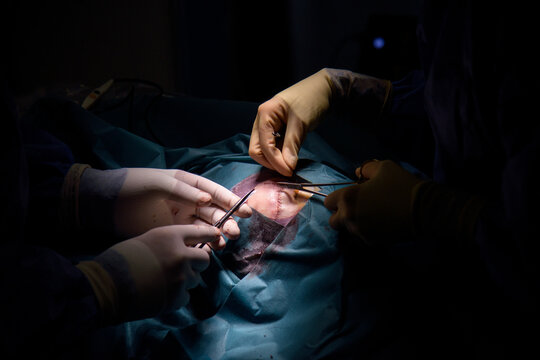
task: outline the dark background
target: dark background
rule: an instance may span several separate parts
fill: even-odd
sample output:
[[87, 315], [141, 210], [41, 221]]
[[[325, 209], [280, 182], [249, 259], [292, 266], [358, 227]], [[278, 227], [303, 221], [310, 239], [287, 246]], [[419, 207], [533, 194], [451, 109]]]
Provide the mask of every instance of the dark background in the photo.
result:
[[[256, 1], [240, 0], [203, 1], [199, 0], [106, 0], [10, 1], [3, 4], [3, 34], [7, 35], [2, 56], [11, 86], [17, 97], [57, 87], [79, 86], [96, 87], [113, 77], [135, 78], [155, 82], [168, 92], [203, 98], [262, 102], [277, 92], [324, 67], [342, 68], [389, 79], [396, 80], [418, 64], [415, 36], [415, 24], [421, 8], [421, 0], [388, 0], [366, 1], [344, 0], [260, 0]], [[381, 49], [374, 48], [371, 41], [378, 36], [385, 38], [385, 46]]]

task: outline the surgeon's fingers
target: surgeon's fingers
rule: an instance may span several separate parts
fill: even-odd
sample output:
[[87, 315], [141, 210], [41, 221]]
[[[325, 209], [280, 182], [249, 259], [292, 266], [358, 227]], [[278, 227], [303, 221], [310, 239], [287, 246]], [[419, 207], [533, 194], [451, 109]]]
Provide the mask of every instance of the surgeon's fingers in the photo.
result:
[[176, 179], [169, 174], [174, 174], [176, 170], [172, 172], [164, 172], [169, 176], [164, 176], [162, 180], [164, 182], [163, 189], [168, 195], [170, 200], [176, 201], [189, 204], [196, 206], [203, 206], [208, 205], [212, 202], [212, 198], [211, 194], [195, 187], [183, 181]]
[[214, 227], [207, 224], [196, 224], [192, 225], [170, 225], [176, 227], [177, 231], [182, 235], [184, 242], [186, 246], [192, 246], [196, 244], [210, 242], [218, 240], [221, 235], [219, 231]]
[[[194, 246], [197, 247], [202, 244], [204, 245], [200, 247], [209, 253], [211, 248], [215, 250], [219, 250], [223, 249], [226, 245], [226, 242], [223, 236], [218, 236], [220, 237], [215, 240], [204, 243], [199, 243]], [[201, 219], [197, 219], [192, 223], [195, 225], [202, 225], [207, 226], [208, 224], [202, 220]]]
[[259, 115], [257, 115], [255, 122], [254, 122], [250, 139], [249, 149], [249, 153], [250, 157], [258, 163], [265, 167], [269, 169], [276, 170], [272, 166], [266, 159], [262, 150], [260, 142], [259, 131]]
[[276, 132], [280, 131], [287, 122], [288, 110], [288, 106], [280, 97], [274, 97], [259, 107], [259, 118], [258, 131], [260, 147], [265, 159], [269, 162], [273, 169], [285, 176], [291, 176], [293, 171], [284, 160], [283, 155], [276, 142]]
[[192, 225], [178, 225], [178, 227], [183, 227], [182, 232], [185, 245], [190, 249], [196, 250], [196, 252], [188, 251], [189, 256], [194, 259], [195, 263], [192, 263], [192, 267], [201, 271], [207, 267], [200, 261], [206, 259], [207, 263], [210, 259], [206, 257], [209, 251], [198, 248], [200, 244], [207, 244], [218, 243], [223, 240], [219, 230], [214, 227], [208, 225], [199, 220]]
[[[209, 224], [215, 224], [219, 220], [225, 215], [225, 211], [219, 208], [212, 206], [200, 208], [198, 212], [199, 218], [205, 221]], [[237, 239], [240, 234], [240, 230], [235, 220], [231, 216], [223, 225], [220, 230], [230, 239]]]
[[[183, 258], [189, 261], [190, 266], [197, 271], [202, 271], [208, 267], [209, 261], [209, 257], [207, 252], [193, 246], [197, 244], [210, 242], [218, 240], [221, 236], [218, 230], [214, 227], [202, 224], [198, 225], [192, 224], [194, 225], [171, 225], [160, 229], [160, 231], [164, 231], [170, 234], [174, 234], [180, 238], [184, 245], [180, 246], [175, 246], [175, 248], [181, 256], [179, 259]], [[184, 261], [177, 261], [180, 266], [185, 263]]]
[[[175, 178], [187, 184], [200, 191], [210, 194], [212, 203], [217, 205], [226, 210], [230, 209], [240, 198], [229, 190], [222, 186], [212, 181], [201, 176], [184, 171], [178, 170], [175, 175]], [[252, 212], [251, 208], [247, 204], [243, 204], [236, 212], [235, 215], [242, 217], [247, 217], [251, 216]]]
[[380, 168], [381, 164], [379, 160], [375, 159], [371, 159], [366, 161], [362, 163], [362, 165], [355, 170], [355, 172], [356, 176], [360, 179], [370, 179], [374, 177], [378, 172]]
[[330, 193], [326, 198], [325, 196], [324, 203], [325, 207], [329, 209], [330, 211], [334, 211], [338, 210], [340, 203], [343, 201], [345, 193], [347, 190], [347, 188], [342, 188]]
[[360, 185], [354, 185], [339, 189], [331, 193], [325, 198], [324, 205], [333, 212], [329, 220], [330, 226], [335, 229], [340, 229], [348, 226], [349, 221], [354, 218], [354, 198], [359, 195], [357, 190]]
[[[207, 190], [211, 192], [215, 204], [227, 211], [233, 207], [241, 198], [229, 190], [222, 186], [215, 184], [217, 185], [213, 190], [209, 189]], [[234, 214], [244, 218], [252, 216], [252, 210], [245, 202]]]
[[265, 157], [271, 165], [274, 170], [287, 177], [292, 175], [293, 171], [284, 160], [283, 155], [280, 149], [276, 146], [274, 132], [276, 131], [267, 124], [266, 129], [261, 130], [260, 133], [261, 148], [263, 153]]
[[359, 194], [359, 190], [362, 185], [355, 185], [340, 189], [330, 194], [325, 200], [325, 205], [334, 212], [329, 219], [329, 225], [336, 230], [345, 229], [350, 233], [363, 238], [360, 226], [360, 220], [359, 215], [354, 205], [355, 203], [355, 199]]
[[341, 229], [346, 227], [345, 225], [347, 217], [346, 214], [346, 208], [342, 207], [343, 208], [338, 208], [338, 210], [331, 215], [329, 219], [329, 225], [334, 229]]
[[285, 135], [282, 152], [283, 159], [291, 171], [291, 175], [296, 167], [298, 159], [298, 153], [303, 142], [305, 138], [307, 131], [302, 121], [295, 116], [294, 114], [290, 114]]

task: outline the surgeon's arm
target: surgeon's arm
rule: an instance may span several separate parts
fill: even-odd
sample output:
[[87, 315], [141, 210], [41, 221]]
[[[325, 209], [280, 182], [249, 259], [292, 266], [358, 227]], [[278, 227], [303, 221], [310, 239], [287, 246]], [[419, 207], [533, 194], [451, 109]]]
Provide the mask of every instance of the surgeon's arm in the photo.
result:
[[71, 261], [50, 249], [36, 244], [58, 245], [58, 217], [59, 195], [64, 176], [72, 161], [70, 150], [52, 137], [36, 129], [19, 129], [15, 115], [6, 110], [3, 95], [0, 108], [6, 126], [5, 139], [0, 144], [3, 155], [9, 155], [4, 159], [0, 190], [2, 196], [0, 225], [0, 306], [2, 313], [0, 324], [2, 354], [4, 358], [41, 358], [58, 357], [60, 351], [65, 351], [64, 358], [81, 358], [76, 354], [70, 354], [70, 350], [76, 350], [80, 340], [97, 326], [99, 310], [92, 288], [83, 273], [78, 270]]
[[51, 350], [57, 353], [61, 351], [69, 352], [71, 346], [77, 346], [82, 339], [98, 326], [99, 316], [99, 308], [93, 290], [84, 274], [75, 267], [72, 262], [50, 249], [22, 244], [5, 238], [0, 245], [0, 271], [2, 275], [0, 282], [0, 291], [2, 295], [1, 305], [3, 314], [0, 329], [2, 336], [2, 353], [8, 358], [24, 358], [28, 354], [47, 358]]
[[65, 236], [65, 230], [59, 215], [62, 204], [61, 196], [64, 180], [74, 162], [73, 156], [69, 147], [47, 131], [41, 129], [30, 122], [20, 121], [19, 128], [22, 147], [24, 151], [27, 173], [23, 181], [27, 186], [28, 195], [26, 204], [27, 208], [25, 235], [32, 244], [49, 247], [58, 250], [66, 250], [70, 241]]

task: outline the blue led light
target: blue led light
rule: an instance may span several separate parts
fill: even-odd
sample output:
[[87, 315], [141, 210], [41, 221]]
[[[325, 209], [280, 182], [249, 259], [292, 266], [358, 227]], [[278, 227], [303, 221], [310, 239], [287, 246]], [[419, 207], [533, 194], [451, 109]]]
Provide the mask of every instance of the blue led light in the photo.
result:
[[385, 46], [385, 42], [384, 38], [380, 37], [375, 37], [373, 40], [372, 44], [374, 48], [379, 49], [383, 48]]

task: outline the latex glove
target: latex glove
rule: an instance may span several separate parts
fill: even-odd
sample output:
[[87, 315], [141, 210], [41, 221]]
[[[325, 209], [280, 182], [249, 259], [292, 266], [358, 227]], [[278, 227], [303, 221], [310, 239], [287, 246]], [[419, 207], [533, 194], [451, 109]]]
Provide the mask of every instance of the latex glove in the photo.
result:
[[[291, 176], [298, 160], [298, 152], [308, 131], [313, 130], [323, 113], [328, 109], [332, 92], [330, 76], [327, 69], [323, 69], [277, 94], [271, 99], [259, 106], [257, 115], [253, 125], [249, 148], [249, 154], [256, 161], [267, 168], [275, 170], [286, 176]], [[277, 138], [273, 134], [282, 131], [286, 125], [286, 131], [282, 134], [283, 138]]]
[[356, 175], [366, 180], [359, 184], [340, 189], [328, 195], [325, 200], [325, 206], [333, 212], [328, 223], [335, 229], [345, 229], [370, 244], [377, 244], [388, 245], [398, 241], [409, 240], [413, 237], [413, 207], [415, 190], [423, 181], [394, 162], [389, 160], [381, 161], [374, 160], [365, 164], [356, 170]]
[[[390, 81], [344, 70], [330, 69], [325, 68], [277, 94], [271, 99], [260, 105], [253, 125], [249, 148], [249, 154], [256, 161], [267, 168], [275, 170], [286, 176], [291, 176], [296, 166], [298, 159], [298, 153], [307, 133], [315, 129], [322, 117], [328, 110], [334, 99], [343, 99], [350, 106], [349, 110], [359, 114], [358, 118], [365, 122], [373, 122], [378, 119], [386, 107], [393, 86]], [[276, 133], [280, 133], [280, 137], [275, 137]]]
[[[180, 170], [170, 170], [146, 168], [125, 168], [114, 170], [102, 170], [89, 169], [85, 170], [81, 179], [80, 194], [81, 220], [90, 219], [93, 223], [87, 223], [86, 227], [99, 227], [112, 220], [114, 233], [124, 238], [139, 235], [155, 227], [176, 224], [212, 224], [223, 216], [238, 200], [237, 196], [222, 186], [206, 178]], [[223, 234], [230, 239], [236, 239], [241, 232], [232, 216], [222, 227]], [[235, 214], [241, 217], [251, 216], [251, 209], [244, 204]], [[214, 248], [219, 249], [225, 246], [225, 239], [221, 237], [210, 245]]]
[[77, 266], [87, 277], [94, 291], [102, 312], [104, 325], [150, 317], [166, 311], [177, 309], [187, 304], [190, 297], [188, 290], [197, 286], [200, 282], [200, 273], [208, 267], [210, 259], [207, 251], [192, 246], [197, 244], [216, 240], [221, 235], [217, 228], [206, 225], [173, 225], [153, 229], [137, 237], [118, 243], [98, 256], [94, 260], [81, 262]]

